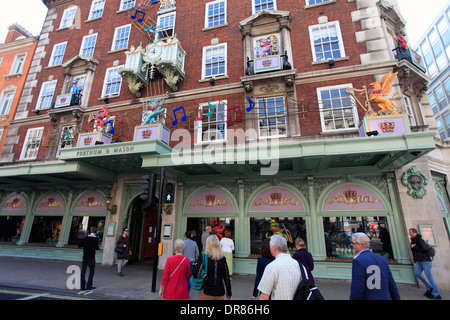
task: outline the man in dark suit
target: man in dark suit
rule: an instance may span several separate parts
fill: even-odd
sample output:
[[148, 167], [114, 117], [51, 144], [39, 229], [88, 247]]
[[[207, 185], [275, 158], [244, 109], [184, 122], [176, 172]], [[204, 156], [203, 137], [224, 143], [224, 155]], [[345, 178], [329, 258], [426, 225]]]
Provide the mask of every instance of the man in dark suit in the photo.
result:
[[[83, 257], [81, 273], [81, 290], [83, 291], [87, 288], [87, 290], [92, 290], [96, 288], [92, 286], [93, 284], [93, 280], [95, 268], [95, 251], [99, 249], [99, 241], [96, 235], [96, 228], [91, 226], [90, 230], [90, 234], [83, 239], [79, 245], [79, 247], [83, 247]], [[87, 267], [89, 267], [89, 275], [88, 279], [87, 286], [86, 285], [85, 275], [87, 270]]]
[[369, 250], [370, 244], [370, 240], [365, 233], [355, 233], [352, 237], [352, 246], [357, 254], [352, 265], [352, 279], [350, 300], [400, 300], [398, 289], [387, 262], [385, 258], [374, 253]]

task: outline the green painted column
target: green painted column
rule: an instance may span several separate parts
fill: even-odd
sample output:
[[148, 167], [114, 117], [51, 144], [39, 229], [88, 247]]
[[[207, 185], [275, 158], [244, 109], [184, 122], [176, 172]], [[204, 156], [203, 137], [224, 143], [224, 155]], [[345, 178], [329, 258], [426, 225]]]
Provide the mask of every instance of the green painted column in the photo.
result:
[[314, 260], [326, 260], [326, 252], [323, 228], [322, 217], [318, 215], [316, 208], [316, 199], [314, 191], [314, 186], [315, 182], [314, 177], [311, 176], [307, 178], [308, 187], [309, 203], [309, 211], [307, 214], [307, 228], [308, 250], [313, 256]]
[[19, 245], [23, 245], [24, 243], [28, 242], [32, 227], [33, 223], [34, 217], [32, 213], [32, 208], [34, 207], [34, 203], [36, 194], [33, 190], [30, 197], [29, 198], [29, 203], [28, 203], [26, 216], [20, 240], [17, 244]]
[[245, 211], [244, 183], [243, 180], [238, 180], [239, 195], [238, 204], [238, 210], [235, 222], [236, 231], [235, 236], [235, 257], [242, 257], [247, 258], [250, 254], [250, 220], [248, 216]]

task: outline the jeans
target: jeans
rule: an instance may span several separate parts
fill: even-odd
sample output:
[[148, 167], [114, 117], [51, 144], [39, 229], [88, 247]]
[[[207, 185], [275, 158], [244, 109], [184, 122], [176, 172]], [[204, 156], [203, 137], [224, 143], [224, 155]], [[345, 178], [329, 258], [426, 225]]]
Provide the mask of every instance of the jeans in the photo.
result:
[[81, 273], [81, 290], [85, 290], [86, 288], [86, 283], [85, 276], [87, 269], [88, 266], [89, 268], [89, 275], [87, 284], [87, 288], [88, 290], [92, 289], [94, 272], [95, 272], [95, 258], [91, 258], [93, 259], [83, 259]]
[[[434, 280], [432, 273], [432, 262], [430, 261], [416, 261], [415, 267], [414, 268], [414, 272], [415, 276], [421, 280], [425, 285], [427, 290], [432, 290], [431, 295], [436, 296], [440, 295], [440, 293], [436, 283]], [[428, 280], [428, 282], [422, 275], [423, 271], [425, 271], [425, 274]]]
[[128, 260], [122, 259], [118, 259], [117, 270], [118, 273], [121, 273], [122, 272], [122, 268], [127, 264]]

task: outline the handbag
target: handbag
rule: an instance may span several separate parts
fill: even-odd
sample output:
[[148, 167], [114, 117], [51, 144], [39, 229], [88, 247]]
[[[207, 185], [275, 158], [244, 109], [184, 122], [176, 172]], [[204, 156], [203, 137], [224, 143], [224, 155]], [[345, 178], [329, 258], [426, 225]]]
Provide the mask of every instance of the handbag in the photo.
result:
[[120, 247], [116, 246], [114, 251], [117, 253], [123, 253], [125, 252], [125, 248], [124, 247]]
[[302, 279], [299, 284], [294, 295], [293, 301], [294, 300], [325, 300], [323, 296], [320, 292], [318, 288], [314, 284], [308, 277], [304, 266], [299, 262], [297, 263], [299, 263]]
[[206, 277], [207, 273], [207, 255], [202, 253], [202, 258], [197, 260], [193, 266], [193, 273], [190, 278], [190, 282], [191, 288], [195, 289], [193, 290], [201, 291], [203, 287], [204, 281]]

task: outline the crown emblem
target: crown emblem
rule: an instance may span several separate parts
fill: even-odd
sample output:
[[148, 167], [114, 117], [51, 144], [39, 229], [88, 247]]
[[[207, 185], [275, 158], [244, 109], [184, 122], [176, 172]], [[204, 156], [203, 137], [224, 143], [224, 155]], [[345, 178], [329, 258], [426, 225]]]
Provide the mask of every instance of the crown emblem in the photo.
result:
[[379, 126], [384, 133], [387, 133], [394, 132], [395, 127], [395, 123], [394, 122], [390, 122], [387, 121], [380, 123]]
[[88, 137], [84, 139], [84, 145], [90, 145], [92, 141], [92, 138], [90, 137]]
[[56, 198], [49, 198], [48, 201], [49, 206], [50, 205], [54, 203], [55, 199]]
[[347, 200], [354, 199], [352, 200], [356, 199], [357, 195], [357, 191], [355, 190], [347, 190], [349, 191], [345, 191], [344, 194], [347, 199]]
[[215, 196], [214, 194], [213, 194], [206, 195], [206, 201], [211, 202], [213, 202], [215, 200]]
[[142, 132], [142, 138], [145, 139], [149, 139], [152, 133], [152, 131], [148, 129]]
[[270, 67], [272, 63], [272, 60], [267, 59], [263, 61], [262, 60], [262, 65], [265, 67]]

